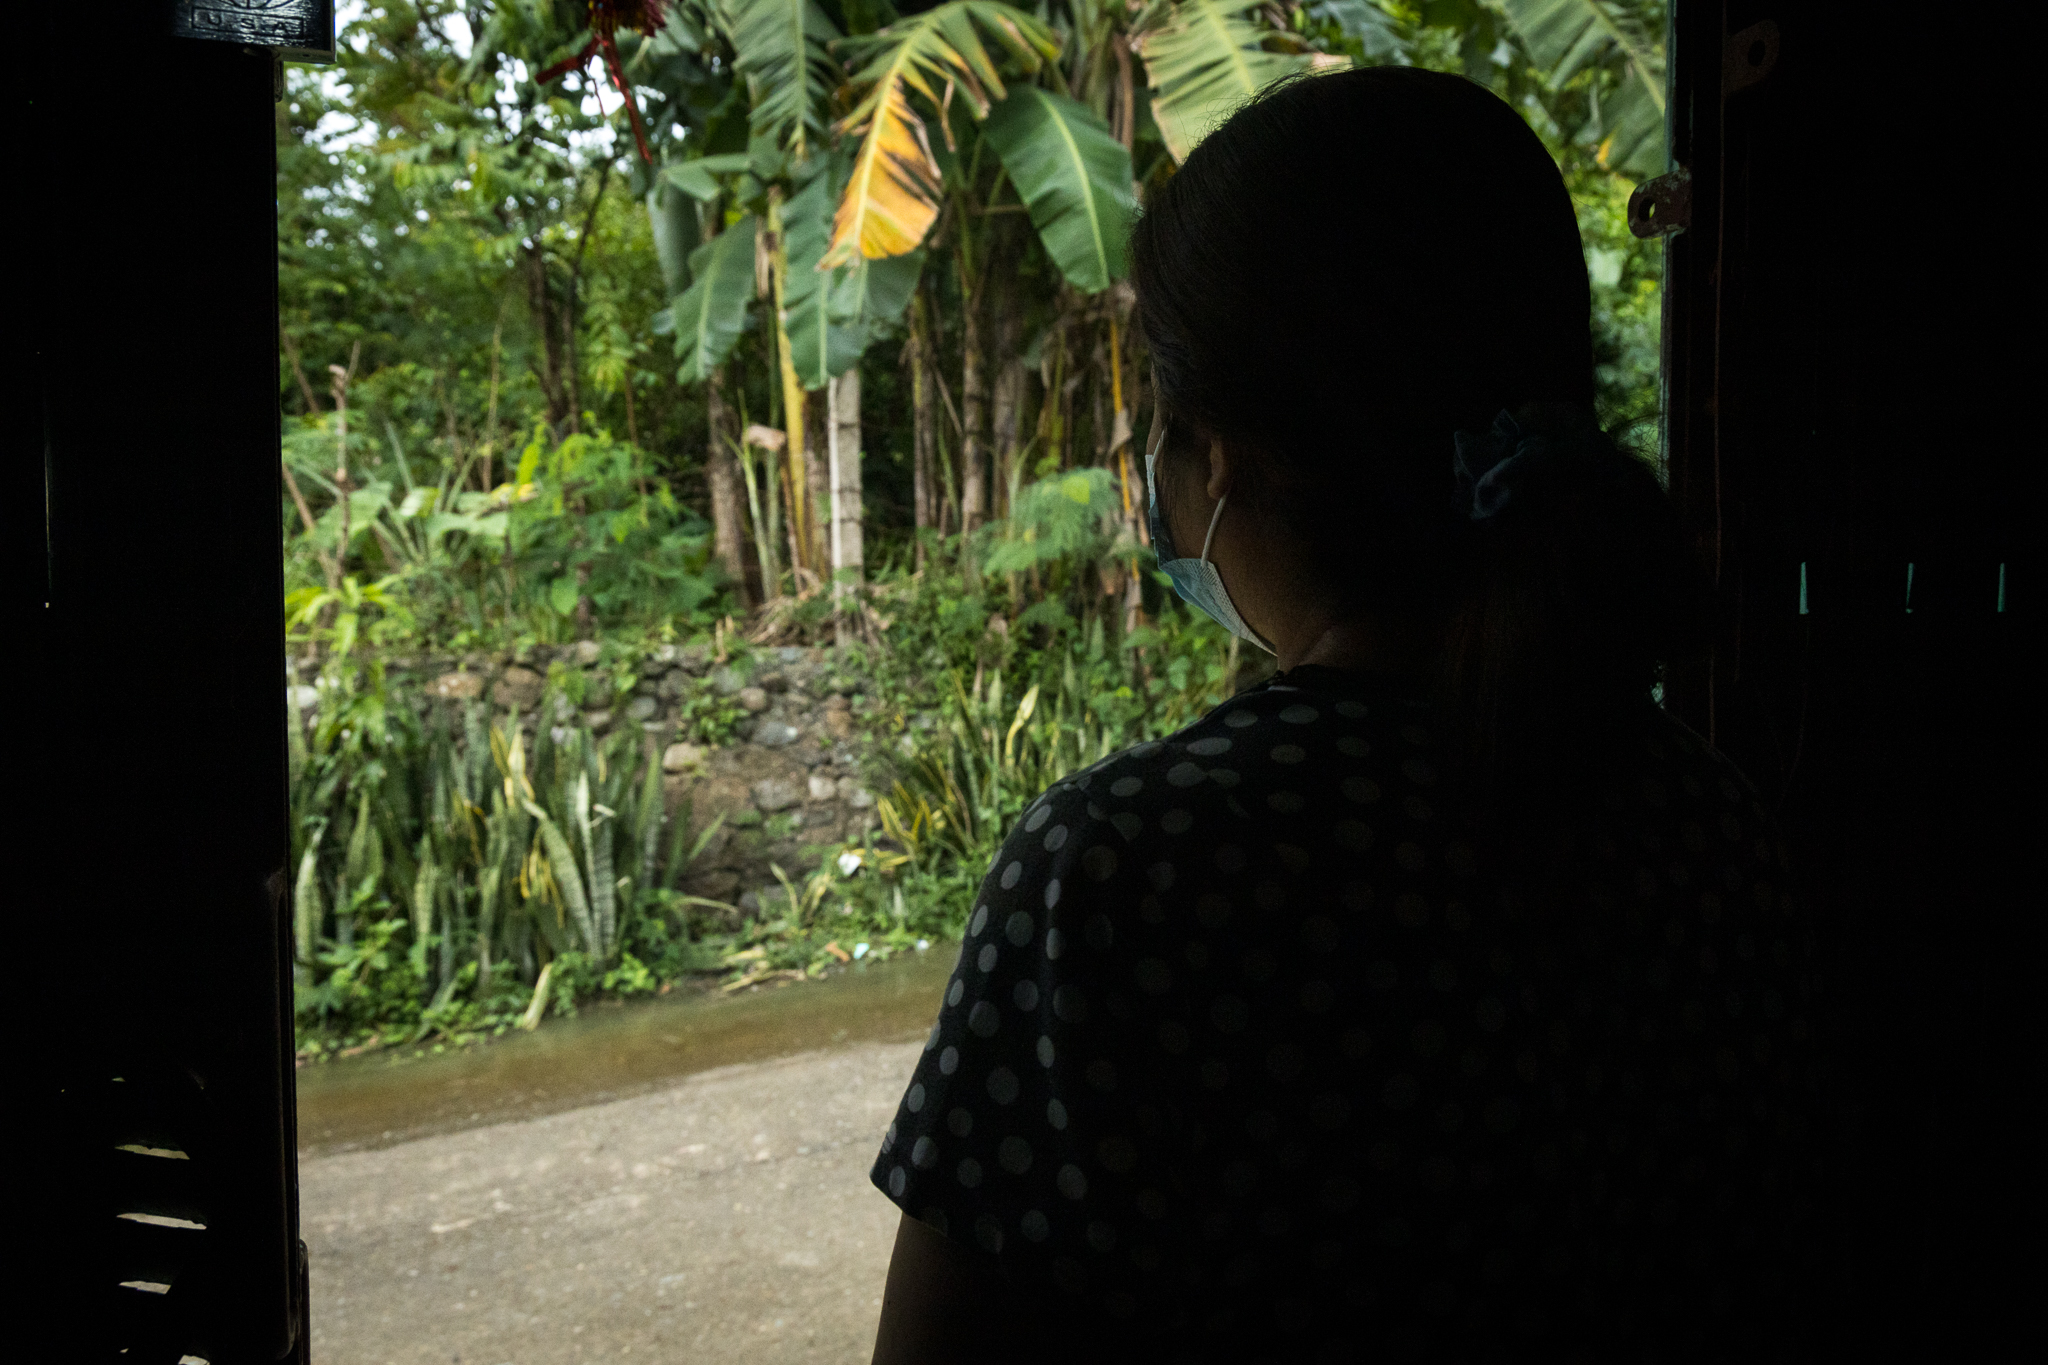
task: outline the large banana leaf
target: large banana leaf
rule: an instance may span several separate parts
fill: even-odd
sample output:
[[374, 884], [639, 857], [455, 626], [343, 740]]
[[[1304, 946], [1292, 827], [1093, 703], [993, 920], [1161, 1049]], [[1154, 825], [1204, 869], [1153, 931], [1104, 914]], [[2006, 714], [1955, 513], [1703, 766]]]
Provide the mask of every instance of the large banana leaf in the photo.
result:
[[1130, 153], [1088, 107], [1035, 86], [1024, 86], [993, 107], [985, 123], [984, 137], [1000, 158], [1050, 256], [1070, 283], [1086, 293], [1100, 292], [1126, 273], [1125, 238], [1135, 207]]
[[924, 263], [924, 251], [920, 248], [904, 255], [876, 260], [861, 257], [836, 271], [832, 297], [833, 317], [849, 321], [858, 320], [866, 342], [899, 323], [915, 290]]
[[1614, 72], [1618, 83], [1595, 103], [1593, 116], [1577, 136], [1597, 145], [1597, 159], [1602, 167], [1626, 172], [1640, 179], [1662, 174], [1666, 168], [1665, 124], [1666, 88], [1665, 55], [1660, 37], [1663, 5], [1656, 0], [1494, 0], [1498, 8], [1550, 86], [1556, 89], [1590, 66]]
[[668, 309], [676, 335], [676, 352], [682, 360], [678, 382], [689, 383], [705, 380], [724, 363], [746, 328], [748, 304], [754, 292], [755, 219], [748, 214], [693, 253], [690, 260], [691, 283]]
[[714, 0], [735, 53], [735, 68], [748, 82], [752, 100], [750, 127], [801, 157], [827, 133], [826, 104], [841, 75], [826, 45], [841, 36], [838, 28], [814, 0]]
[[690, 278], [687, 262], [690, 254], [699, 244], [700, 231], [695, 205], [673, 186], [657, 182], [645, 198], [651, 233], [667, 296], [672, 299], [687, 288]]
[[858, 253], [872, 260], [904, 254], [919, 246], [937, 216], [942, 181], [920, 119], [908, 100], [913, 90], [938, 109], [949, 90], [963, 97], [978, 116], [1007, 92], [984, 34], [1025, 74], [1034, 73], [1059, 50], [1049, 28], [1028, 14], [992, 0], [952, 0], [845, 46], [866, 60], [853, 82], [867, 92], [839, 125], [841, 131], [864, 131], [835, 220], [827, 264], [839, 266]]
[[728, 153], [697, 158], [671, 164], [663, 168], [660, 176], [663, 181], [700, 202], [710, 202], [723, 191], [716, 176], [743, 172], [750, 169], [752, 158], [746, 153]]
[[1158, 0], [1135, 25], [1133, 46], [1143, 59], [1151, 95], [1151, 111], [1174, 161], [1184, 162], [1191, 149], [1254, 95], [1276, 80], [1311, 67], [1335, 69], [1349, 63], [1324, 54], [1269, 52], [1260, 45], [1270, 35], [1243, 16], [1260, 8], [1263, 0]]
[[865, 339], [836, 324], [829, 307], [833, 272], [821, 266], [829, 244], [832, 209], [832, 173], [821, 167], [790, 199], [780, 213], [786, 231], [787, 269], [784, 290], [784, 324], [798, 381], [805, 390], [815, 390], [859, 358]]
[[822, 171], [805, 184], [781, 211], [787, 234], [788, 268], [785, 289], [785, 324], [800, 385], [812, 391], [855, 366], [874, 335], [899, 319], [915, 287], [923, 259], [923, 250], [873, 261], [856, 253], [849, 264], [828, 267], [821, 265], [829, 250], [835, 176]]

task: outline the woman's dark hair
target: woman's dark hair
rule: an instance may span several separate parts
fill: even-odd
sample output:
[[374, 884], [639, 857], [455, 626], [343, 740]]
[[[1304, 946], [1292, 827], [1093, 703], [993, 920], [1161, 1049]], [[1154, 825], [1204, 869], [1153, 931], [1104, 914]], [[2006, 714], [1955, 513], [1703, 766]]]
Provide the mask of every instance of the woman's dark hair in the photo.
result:
[[[1482, 87], [1456, 76], [1388, 66], [1296, 80], [1279, 85], [1225, 121], [1151, 198], [1133, 233], [1133, 275], [1159, 396], [1174, 420], [1167, 460], [1213, 433], [1251, 454], [1232, 498], [1268, 509], [1305, 539], [1337, 604], [1428, 630], [1444, 643], [1441, 684], [1462, 710], [1480, 753], [1505, 761], [1509, 736], [1578, 729], [1565, 713], [1596, 714], [1623, 692], [1647, 693], [1659, 662], [1691, 649], [1701, 634], [1703, 594], [1672, 509], [1651, 467], [1601, 434], [1594, 420], [1589, 288], [1574, 208], [1555, 162], [1514, 109]], [[1474, 522], [1455, 475], [1453, 432], [1485, 432], [1502, 409], [1540, 430], [1577, 433], [1581, 457], [1548, 465], [1497, 516]]]

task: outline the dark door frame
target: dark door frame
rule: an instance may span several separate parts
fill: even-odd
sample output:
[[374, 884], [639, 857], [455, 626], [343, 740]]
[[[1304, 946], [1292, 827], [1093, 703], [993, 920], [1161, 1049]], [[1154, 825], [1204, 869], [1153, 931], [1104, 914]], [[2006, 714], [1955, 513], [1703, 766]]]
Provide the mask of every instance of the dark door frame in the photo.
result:
[[[1719, 585], [1726, 626], [1712, 664], [1670, 678], [1669, 703], [1755, 777], [1801, 852], [1832, 965], [1835, 1343], [1856, 1359], [1994, 1359], [2032, 1299], [2026, 1102], [2039, 1077], [2020, 852], [2028, 847], [2033, 730], [2018, 678], [2027, 649], [2034, 444], [2018, 300], [1972, 264], [2020, 249], [1992, 231], [2031, 119], [2002, 70], [1939, 76], [1931, 32], [1864, 5], [1681, 0], [1672, 27], [1671, 149], [1690, 177], [1690, 226], [1669, 241], [1665, 329], [1670, 484]], [[12, 712], [27, 760], [16, 866], [31, 1028], [23, 1036], [30, 1273], [19, 1302], [84, 1354], [143, 1361], [305, 1358], [305, 1265], [297, 1228], [288, 917], [271, 53], [170, 37], [167, 0], [112, 0], [83, 17], [43, 5], [24, 21], [30, 52], [7, 96], [15, 142], [16, 299], [6, 334], [6, 551], [15, 636], [33, 641]], [[1984, 48], [2031, 51], [2030, 17], [2009, 13]], [[205, 1230], [122, 1220], [125, 1211], [175, 1217]]]
[[20, 60], [8, 89], [16, 305], [9, 310], [5, 462], [9, 606], [32, 650], [15, 669], [14, 726], [26, 753], [11, 862], [27, 876], [12, 907], [29, 945], [13, 962], [30, 995], [17, 1061], [28, 1073], [26, 1194], [15, 1263], [29, 1262], [12, 1311], [23, 1348], [39, 1338], [62, 1359], [237, 1362], [305, 1357], [305, 1266], [298, 1232], [289, 920], [275, 213], [276, 57], [267, 49], [174, 37], [172, 0], [119, 0], [91, 7], [34, 6], [17, 18]]
[[[1964, 53], [1891, 7], [1794, 0], [1679, 0], [1671, 29], [1670, 150], [1690, 193], [1689, 226], [1668, 240], [1665, 328], [1666, 450], [1671, 488], [1717, 584], [1724, 625], [1713, 660], [1668, 680], [1667, 703], [1738, 762], [1781, 814], [1823, 929], [1833, 1054], [1828, 1265], [1844, 1359], [1992, 1359], [2028, 1335], [2015, 1314], [2039, 1292], [2025, 1279], [2031, 1208], [2028, 1100], [2038, 1085], [2038, 1027], [2028, 1027], [2030, 895], [2019, 862], [2029, 842], [2031, 731], [2018, 672], [2034, 630], [2028, 597], [2033, 446], [2023, 405], [2037, 390], [2018, 290], [1971, 262], [2003, 259], [1993, 188], [2033, 160], [2020, 82]], [[2027, 48], [2039, 21], [2014, 14], [1997, 42]]]

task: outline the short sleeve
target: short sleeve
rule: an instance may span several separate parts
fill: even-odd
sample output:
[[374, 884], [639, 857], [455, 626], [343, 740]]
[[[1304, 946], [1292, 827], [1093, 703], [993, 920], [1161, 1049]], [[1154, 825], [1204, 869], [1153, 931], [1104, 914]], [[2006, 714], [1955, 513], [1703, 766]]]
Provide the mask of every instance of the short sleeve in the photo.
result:
[[1119, 827], [1090, 796], [1089, 787], [1114, 781], [1114, 758], [1049, 790], [1022, 816], [981, 886], [939, 1014], [870, 1176], [898, 1207], [950, 1238], [997, 1257], [1011, 1281], [1113, 1299], [1139, 1227], [1159, 1198], [1148, 1183], [1147, 1147], [1159, 1138], [1157, 1114], [1114, 1018], [1131, 1010], [1112, 985], [1120, 979], [1115, 906], [1134, 903], [1137, 869], [1127, 852], [1135, 832]]

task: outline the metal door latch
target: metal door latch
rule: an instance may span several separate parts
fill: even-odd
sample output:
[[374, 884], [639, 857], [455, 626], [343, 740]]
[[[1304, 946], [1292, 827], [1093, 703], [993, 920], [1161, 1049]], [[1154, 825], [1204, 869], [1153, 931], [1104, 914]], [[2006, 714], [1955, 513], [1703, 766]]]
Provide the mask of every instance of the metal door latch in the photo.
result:
[[1682, 166], [1667, 174], [1644, 182], [1632, 192], [1627, 207], [1627, 222], [1633, 235], [1644, 239], [1677, 234], [1689, 226], [1691, 202], [1691, 177], [1689, 171]]

